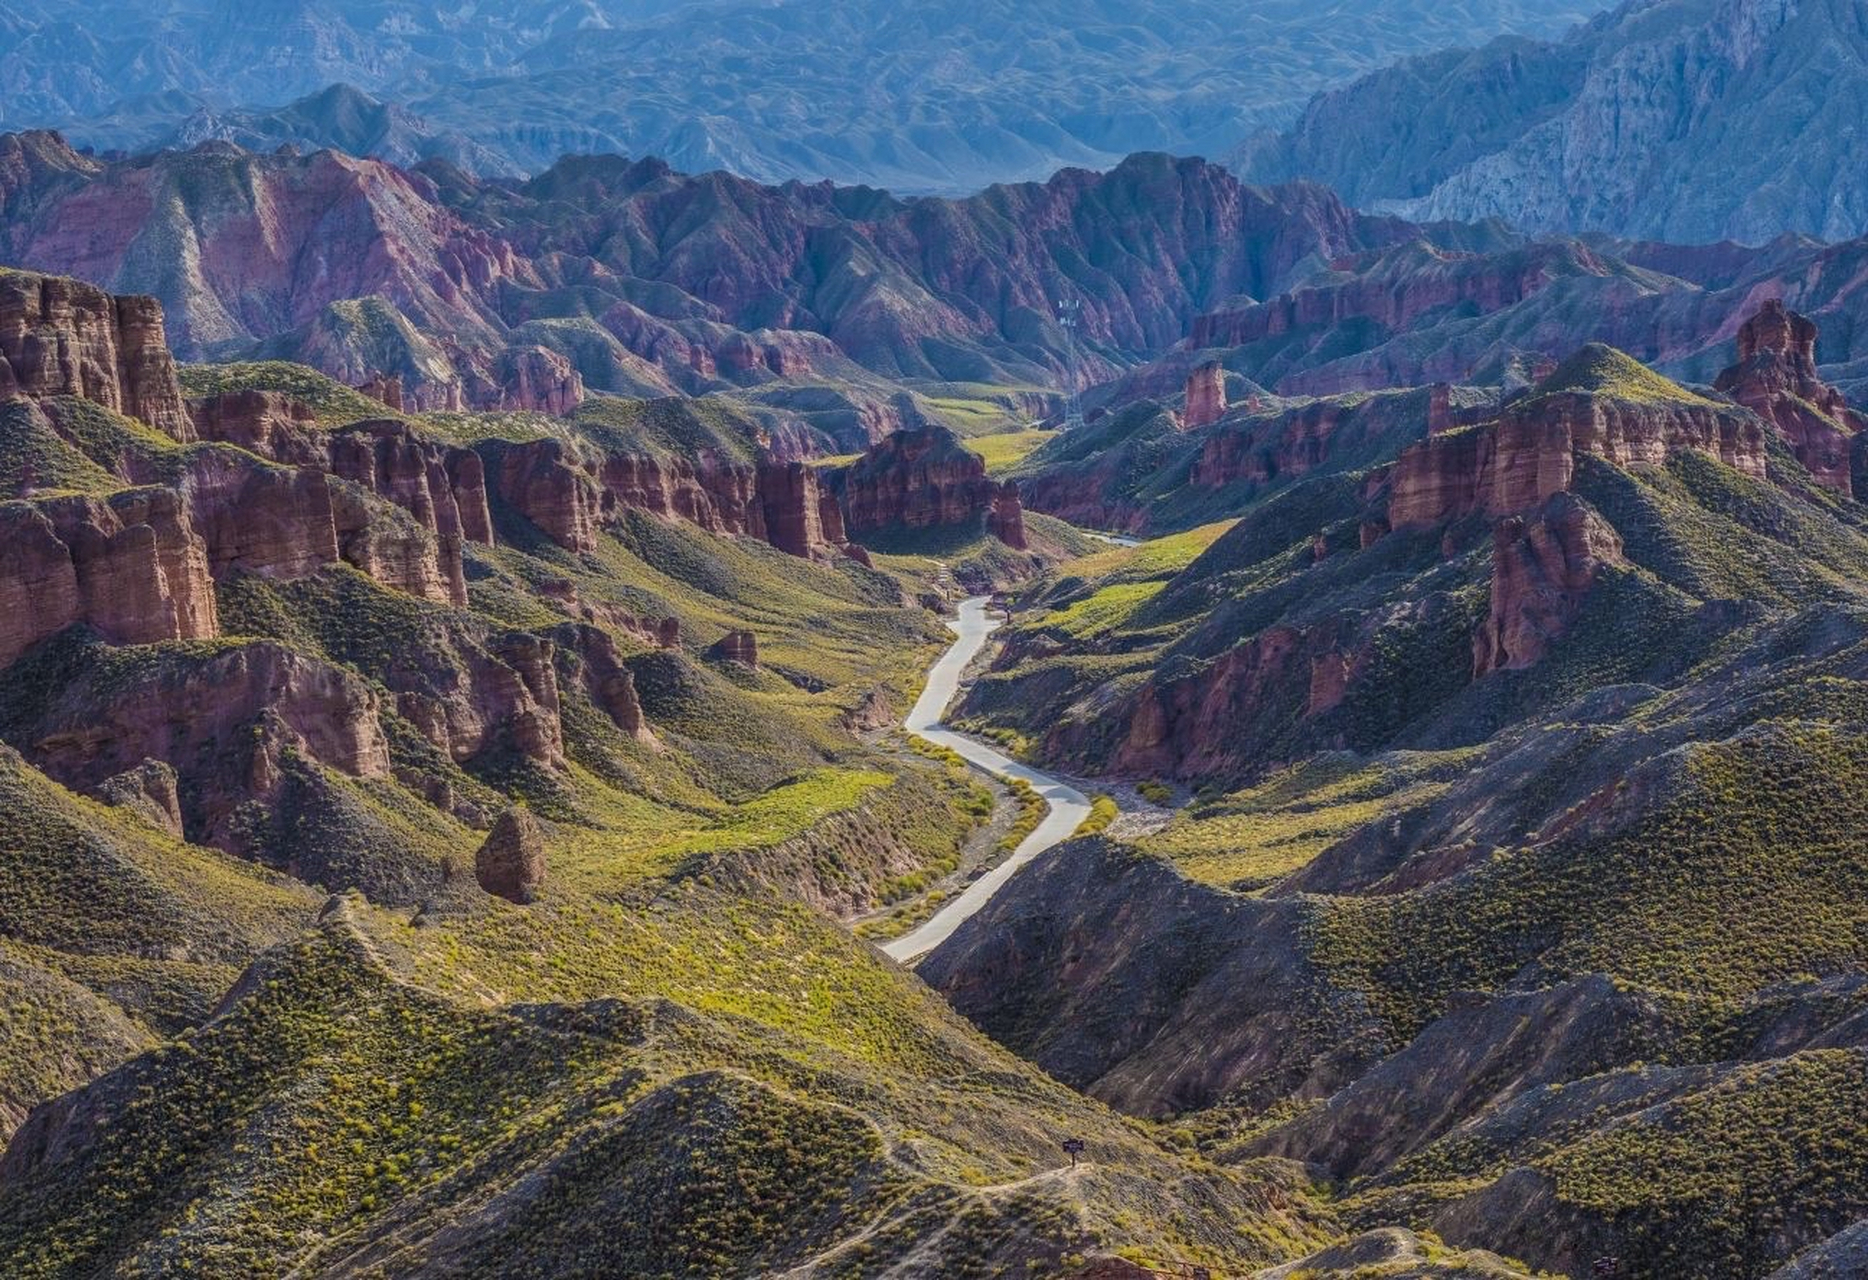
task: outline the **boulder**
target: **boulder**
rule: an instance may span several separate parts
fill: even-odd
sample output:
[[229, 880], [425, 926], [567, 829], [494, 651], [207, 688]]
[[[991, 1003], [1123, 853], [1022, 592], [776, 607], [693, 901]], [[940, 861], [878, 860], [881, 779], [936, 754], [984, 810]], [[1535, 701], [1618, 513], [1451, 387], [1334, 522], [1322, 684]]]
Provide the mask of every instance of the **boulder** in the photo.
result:
[[759, 668], [759, 656], [756, 635], [748, 630], [735, 630], [729, 632], [709, 650], [709, 655], [719, 661], [737, 663], [754, 670]]
[[519, 905], [528, 905], [536, 900], [538, 890], [547, 876], [543, 834], [536, 820], [525, 809], [513, 808], [503, 813], [477, 852], [475, 860], [476, 879], [484, 891]]

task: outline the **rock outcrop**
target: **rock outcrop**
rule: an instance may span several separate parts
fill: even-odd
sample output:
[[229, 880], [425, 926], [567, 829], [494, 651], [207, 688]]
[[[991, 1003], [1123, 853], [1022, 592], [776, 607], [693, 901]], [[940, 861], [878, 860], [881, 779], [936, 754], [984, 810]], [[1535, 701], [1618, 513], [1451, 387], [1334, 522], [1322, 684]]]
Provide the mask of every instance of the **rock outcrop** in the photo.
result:
[[[817, 469], [801, 461], [786, 464], [768, 463], [760, 468], [757, 475], [764, 535], [771, 545], [794, 556], [809, 558], [833, 542], [843, 543], [840, 511], [833, 500], [827, 504], [820, 489]], [[834, 531], [825, 528], [826, 512], [833, 512]]]
[[[1475, 513], [1495, 518], [1529, 510], [1571, 486], [1579, 455], [1594, 455], [1622, 467], [1661, 465], [1678, 450], [1701, 450], [1745, 474], [1760, 478], [1766, 474], [1764, 433], [1756, 418], [1673, 386], [1610, 348], [1592, 345], [1577, 354], [1528, 397], [1507, 407], [1493, 424], [1435, 435], [1402, 453], [1392, 470], [1387, 522], [1395, 529], [1426, 527]], [[1631, 395], [1621, 392], [1624, 382], [1637, 388]]]
[[1264, 720], [1308, 710], [1314, 662], [1336, 651], [1328, 639], [1287, 627], [1274, 627], [1243, 642], [1200, 669], [1170, 680], [1150, 682], [1135, 695], [1128, 710], [1126, 735], [1112, 768], [1140, 776], [1197, 775], [1224, 771], [1231, 763], [1232, 727], [1248, 719]]
[[36, 399], [60, 396], [78, 396], [142, 421], [181, 441], [191, 439], [191, 427], [166, 341], [162, 309], [154, 297], [116, 296], [78, 280], [0, 269], [0, 400], [17, 394]]
[[561, 416], [568, 414], [584, 401], [585, 395], [583, 378], [571, 361], [561, 353], [541, 347], [507, 348], [500, 356], [495, 373], [504, 400], [498, 407], [541, 412]]
[[837, 495], [825, 486], [820, 470], [802, 461], [781, 461], [765, 455], [755, 465], [726, 459], [707, 449], [692, 457], [636, 451], [603, 452], [592, 446], [580, 447], [555, 439], [502, 446], [496, 465], [501, 498], [559, 545], [580, 554], [594, 551], [603, 526], [631, 510], [682, 520], [718, 535], [752, 537], [800, 558], [823, 558], [851, 551]]
[[626, 736], [643, 745], [653, 745], [656, 740], [650, 727], [631, 671], [624, 663], [614, 641], [608, 633], [594, 626], [575, 625], [552, 632], [562, 651], [573, 657], [574, 678], [596, 707], [607, 715]]
[[513, 808], [503, 813], [476, 854], [475, 871], [478, 884], [487, 892], [521, 906], [534, 903], [546, 876], [546, 863], [543, 833], [529, 811]]
[[1020, 490], [1017, 481], [1009, 480], [995, 487], [987, 523], [988, 532], [1002, 543], [1015, 550], [1029, 550], [1030, 544], [1025, 528]]
[[186, 837], [176, 770], [165, 762], [149, 759], [131, 769], [107, 779], [97, 787], [97, 796], [106, 803], [135, 812], [160, 830], [178, 839]]
[[178, 492], [161, 489], [138, 489], [100, 498], [70, 498], [0, 505], [0, 666], [10, 663], [32, 646], [74, 624], [84, 623], [112, 642], [131, 644], [210, 637], [219, 633], [208, 546], [191, 519], [188, 504]]
[[596, 550], [603, 493], [572, 446], [553, 438], [508, 447], [499, 461], [497, 485], [501, 498], [558, 545], [576, 553], [587, 554]]
[[1184, 429], [1195, 430], [1212, 425], [1224, 415], [1228, 406], [1224, 367], [1216, 362], [1208, 362], [1197, 367], [1190, 375], [1186, 383], [1182, 418]]
[[390, 775], [389, 747], [380, 723], [378, 696], [355, 675], [277, 644], [255, 641], [203, 653], [146, 650], [130, 663], [82, 663], [26, 732], [21, 748], [48, 775], [77, 790], [115, 794], [124, 775], [159, 760], [179, 778], [180, 812], [189, 839], [241, 853], [250, 847], [241, 809], [256, 801], [263, 804], [278, 796], [286, 753], [355, 778], [380, 779]]
[[710, 648], [709, 655], [719, 661], [736, 663], [753, 670], [759, 669], [759, 653], [756, 635], [748, 630], [735, 630], [729, 632]]
[[1766, 302], [1738, 331], [1738, 362], [1721, 374], [1714, 386], [1776, 427], [1817, 482], [1845, 496], [1854, 496], [1852, 457], [1854, 438], [1868, 428], [1868, 418], [1850, 408], [1842, 394], [1820, 378], [1816, 364], [1817, 325], [1805, 316], [1792, 312], [1775, 299]]
[[357, 388], [362, 394], [380, 403], [393, 412], [404, 412], [407, 406], [401, 375], [374, 373], [363, 381]]
[[863, 457], [837, 473], [837, 483], [847, 527], [853, 536], [893, 528], [921, 529], [962, 525], [979, 520], [991, 507], [997, 487], [986, 475], [984, 459], [964, 447], [955, 433], [938, 425], [896, 432], [867, 451]]
[[1495, 528], [1489, 615], [1474, 641], [1474, 675], [1479, 678], [1499, 669], [1522, 669], [1535, 665], [1565, 632], [1605, 566], [1624, 565], [1621, 537], [1607, 521], [1580, 499], [1568, 493], [1555, 495], [1535, 514], [1503, 518]]

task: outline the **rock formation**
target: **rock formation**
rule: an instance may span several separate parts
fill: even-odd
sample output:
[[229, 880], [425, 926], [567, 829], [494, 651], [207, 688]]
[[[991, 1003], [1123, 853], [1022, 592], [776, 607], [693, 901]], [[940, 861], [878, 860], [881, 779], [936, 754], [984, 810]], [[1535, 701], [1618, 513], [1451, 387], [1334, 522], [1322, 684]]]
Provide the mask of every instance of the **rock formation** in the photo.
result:
[[987, 524], [988, 532], [1004, 544], [1016, 550], [1028, 550], [1030, 545], [1026, 533], [1019, 487], [1015, 480], [1008, 480], [994, 488]]
[[390, 776], [389, 746], [380, 725], [378, 695], [351, 673], [274, 643], [254, 641], [206, 653], [153, 653], [127, 664], [88, 663], [80, 667], [28, 730], [23, 746], [40, 769], [74, 789], [115, 794], [122, 788], [118, 779], [154, 760], [171, 767], [180, 780], [181, 811], [190, 839], [240, 853], [249, 847], [238, 812], [248, 802], [276, 797], [284, 752], [355, 778], [378, 779]]
[[1272, 715], [1275, 706], [1309, 696], [1315, 656], [1334, 652], [1334, 645], [1290, 627], [1275, 627], [1245, 641], [1197, 671], [1146, 685], [1130, 703], [1126, 735], [1116, 755], [1114, 768], [1148, 776], [1197, 775], [1224, 769], [1229, 761], [1231, 727], [1246, 718]]
[[576, 553], [587, 554], [596, 550], [602, 497], [595, 481], [574, 449], [558, 439], [547, 439], [508, 447], [499, 462], [497, 486], [502, 499], [527, 518], [555, 543]]
[[207, 545], [191, 520], [186, 502], [173, 490], [129, 490], [106, 499], [72, 498], [0, 505], [0, 666], [12, 662], [30, 647], [76, 623], [85, 623], [114, 643], [137, 643], [210, 637], [219, 633]]
[[986, 476], [984, 459], [964, 447], [954, 433], [938, 425], [893, 434], [836, 475], [845, 521], [852, 536], [895, 527], [917, 529], [963, 525], [977, 520], [991, 508], [997, 488]]
[[1603, 518], [1580, 499], [1567, 493], [1555, 495], [1534, 514], [1506, 517], [1495, 528], [1489, 615], [1473, 642], [1474, 674], [1478, 678], [1500, 669], [1522, 669], [1535, 665], [1566, 630], [1604, 567], [1624, 564], [1621, 538]]
[[1779, 300], [1769, 300], [1741, 326], [1738, 335], [1738, 363], [1721, 373], [1714, 386], [1776, 427], [1817, 482], [1846, 496], [1853, 496], [1852, 451], [1854, 437], [1868, 429], [1868, 418], [1850, 408], [1842, 394], [1819, 378], [1816, 365], [1817, 325], [1806, 317], [1788, 310]]
[[561, 416], [568, 414], [584, 401], [585, 391], [582, 376], [568, 358], [559, 352], [535, 346], [506, 349], [501, 355], [495, 372], [504, 400], [497, 407], [536, 411]]
[[78, 396], [140, 420], [180, 440], [191, 439], [191, 428], [166, 342], [161, 306], [152, 297], [114, 296], [78, 280], [13, 271], [0, 271], [0, 400], [17, 394], [37, 399], [59, 396]]
[[751, 537], [800, 558], [825, 558], [840, 553], [856, 555], [847, 541], [844, 516], [836, 494], [826, 487], [819, 469], [801, 461], [780, 461], [767, 455], [750, 465], [703, 450], [695, 458], [626, 448], [607, 452], [550, 439], [503, 446], [495, 464], [502, 498], [559, 545], [581, 554], [595, 550], [602, 526], [631, 510], [689, 522], [715, 534]]
[[[826, 504], [820, 490], [817, 469], [803, 462], [793, 462], [788, 464], [768, 463], [758, 470], [758, 481], [765, 538], [776, 548], [794, 556], [808, 558], [828, 545], [825, 523], [826, 508], [836, 510], [834, 502]], [[842, 543], [839, 513], [835, 541]]]
[[185, 828], [176, 771], [164, 761], [147, 759], [133, 768], [109, 778], [95, 788], [98, 798], [109, 804], [134, 811], [160, 830], [177, 839], [185, 838]]
[[528, 905], [536, 900], [538, 890], [547, 876], [543, 833], [529, 811], [513, 807], [502, 814], [476, 854], [475, 865], [476, 880], [484, 891], [519, 905]]
[[1185, 429], [1194, 430], [1206, 427], [1218, 421], [1225, 413], [1228, 407], [1224, 368], [1217, 362], [1208, 362], [1197, 367], [1190, 375], [1186, 384], [1182, 417]]
[[[1583, 350], [1527, 398], [1507, 407], [1494, 424], [1434, 436], [1402, 453], [1393, 469], [1387, 521], [1396, 529], [1430, 526], [1477, 512], [1494, 518], [1530, 509], [1570, 487], [1578, 455], [1591, 454], [1621, 466], [1659, 466], [1678, 450], [1693, 449], [1708, 453], [1745, 474], [1761, 478], [1766, 474], [1763, 430], [1754, 418], [1672, 386], [1612, 349], [1593, 345]], [[1634, 394], [1623, 394], [1623, 383], [1650, 387]]]
[[370, 376], [357, 388], [362, 394], [377, 401], [393, 412], [404, 412], [406, 405], [401, 375], [386, 375], [378, 373]]
[[552, 632], [558, 644], [575, 657], [575, 679], [596, 706], [607, 715], [627, 737], [645, 745], [654, 745], [655, 738], [650, 728], [630, 669], [625, 665], [609, 633], [592, 626], [572, 626]]
[[729, 632], [709, 650], [709, 655], [719, 661], [736, 663], [756, 671], [760, 665], [757, 639], [753, 632], [746, 630], [735, 630]]

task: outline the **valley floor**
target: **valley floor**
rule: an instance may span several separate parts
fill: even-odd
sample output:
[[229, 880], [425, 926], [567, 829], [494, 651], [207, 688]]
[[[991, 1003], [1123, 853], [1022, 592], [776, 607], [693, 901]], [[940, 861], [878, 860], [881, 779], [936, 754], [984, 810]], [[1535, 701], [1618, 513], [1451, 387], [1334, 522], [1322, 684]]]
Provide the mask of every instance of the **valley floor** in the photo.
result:
[[970, 764], [996, 776], [1025, 782], [1047, 804], [1048, 812], [1005, 861], [970, 882], [959, 896], [944, 904], [931, 919], [900, 938], [882, 944], [882, 951], [899, 961], [912, 961], [941, 944], [966, 920], [978, 912], [1024, 865], [1075, 832], [1091, 812], [1091, 799], [1059, 779], [1014, 760], [986, 744], [944, 726], [944, 713], [959, 692], [961, 679], [1002, 622], [991, 616], [988, 597], [971, 597], [960, 604], [956, 618], [948, 623], [958, 638], [930, 670], [927, 683], [906, 721], [906, 729], [918, 738], [956, 753]]

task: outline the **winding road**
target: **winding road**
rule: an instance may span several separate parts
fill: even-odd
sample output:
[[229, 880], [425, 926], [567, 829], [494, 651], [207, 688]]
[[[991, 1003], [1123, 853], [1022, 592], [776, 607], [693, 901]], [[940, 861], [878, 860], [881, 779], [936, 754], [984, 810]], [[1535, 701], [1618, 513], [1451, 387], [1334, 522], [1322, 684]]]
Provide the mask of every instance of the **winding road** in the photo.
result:
[[988, 597], [974, 597], [961, 602], [957, 617], [947, 622], [958, 638], [930, 670], [926, 686], [904, 723], [909, 734], [952, 750], [972, 764], [1004, 779], [1023, 779], [1050, 805], [1048, 814], [1003, 863], [972, 882], [920, 927], [880, 947], [890, 957], [908, 964], [946, 940], [960, 924], [980, 910], [1017, 870], [1047, 849], [1069, 837], [1090, 813], [1091, 799], [1057, 779], [1014, 760], [991, 747], [943, 727], [942, 720], [966, 669], [1001, 623], [987, 614]]

